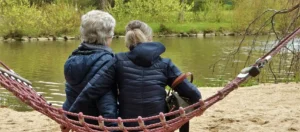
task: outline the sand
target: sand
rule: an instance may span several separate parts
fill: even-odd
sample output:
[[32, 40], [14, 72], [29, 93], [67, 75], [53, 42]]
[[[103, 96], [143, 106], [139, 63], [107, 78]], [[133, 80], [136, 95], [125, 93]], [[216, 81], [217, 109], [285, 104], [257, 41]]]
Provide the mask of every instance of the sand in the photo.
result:
[[19, 112], [6, 108], [0, 108], [0, 132], [58, 132], [60, 131], [59, 126], [56, 122], [53, 121], [49, 118], [45, 116], [38, 112]]
[[[277, 132], [300, 131], [300, 84], [292, 83], [288, 84], [264, 84], [256, 86], [240, 88], [232, 93], [226, 98], [209, 109], [201, 117], [197, 117], [191, 120], [191, 132], [235, 132], [248, 131], [263, 132], [272, 131]], [[37, 112], [18, 112], [5, 108], [1, 108], [0, 111], [1, 114], [0, 119], [0, 132], [19, 132], [23, 131], [36, 132], [59, 132], [60, 130], [58, 125], [53, 121]], [[221, 88], [199, 88], [205, 98], [214, 93]]]

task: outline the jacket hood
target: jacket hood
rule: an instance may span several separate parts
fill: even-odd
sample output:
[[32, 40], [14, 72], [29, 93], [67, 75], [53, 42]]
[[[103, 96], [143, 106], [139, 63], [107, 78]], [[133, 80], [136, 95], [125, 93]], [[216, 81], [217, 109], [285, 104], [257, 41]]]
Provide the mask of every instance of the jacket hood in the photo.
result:
[[165, 52], [165, 46], [162, 44], [158, 42], [145, 42], [147, 43], [143, 43], [139, 44], [130, 51], [127, 54], [128, 58], [134, 63], [137, 65], [141, 66], [148, 67], [152, 65], [153, 65], [154, 61], [155, 61], [160, 58], [160, 55]]
[[72, 54], [66, 62], [64, 66], [64, 72], [66, 81], [72, 86], [79, 85], [82, 83], [84, 83], [85, 79], [90, 75], [87, 74], [94, 74], [90, 72], [96, 72], [96, 69], [101, 67], [101, 65], [98, 66], [99, 60], [104, 56], [108, 54], [114, 55], [110, 52], [111, 50], [109, 47], [105, 46], [96, 46], [83, 43], [72, 53]]

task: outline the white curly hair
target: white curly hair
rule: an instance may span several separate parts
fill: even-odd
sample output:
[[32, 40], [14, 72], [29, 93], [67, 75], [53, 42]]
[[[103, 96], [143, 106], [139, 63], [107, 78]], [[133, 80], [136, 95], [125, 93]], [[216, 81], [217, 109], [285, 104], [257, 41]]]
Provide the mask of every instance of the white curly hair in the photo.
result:
[[105, 45], [107, 44], [107, 38], [112, 38], [114, 34], [114, 30], [116, 23], [115, 18], [114, 20], [113, 16], [106, 12], [98, 10], [92, 10], [85, 14], [81, 17], [81, 23], [80, 30], [82, 38], [84, 42], [92, 44]]

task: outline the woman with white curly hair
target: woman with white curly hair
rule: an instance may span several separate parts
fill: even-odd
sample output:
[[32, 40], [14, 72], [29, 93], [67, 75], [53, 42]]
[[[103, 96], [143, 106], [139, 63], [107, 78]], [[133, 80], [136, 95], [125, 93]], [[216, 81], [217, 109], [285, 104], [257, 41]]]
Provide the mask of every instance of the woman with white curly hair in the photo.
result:
[[[79, 46], [69, 57], [64, 66], [64, 73], [66, 81], [65, 88], [66, 96], [66, 100], [63, 105], [64, 110], [68, 111], [75, 101], [78, 96], [91, 79], [96, 75], [95, 73], [104, 69], [104, 65], [113, 58], [112, 48], [110, 48], [112, 40], [114, 33], [114, 29], [116, 24], [115, 20], [109, 13], [102, 11], [96, 10], [92, 10], [82, 16], [80, 30], [83, 42]], [[96, 100], [90, 101], [87, 103], [87, 107], [83, 108], [77, 112], [82, 112], [86, 115], [97, 116], [101, 115], [106, 118], [116, 118], [117, 110], [116, 95], [116, 91], [112, 90], [108, 90], [103, 96], [97, 98]], [[97, 122], [86, 120], [89, 123], [97, 124]], [[74, 119], [78, 119], [75, 116]], [[110, 123], [105, 125], [111, 125]]]

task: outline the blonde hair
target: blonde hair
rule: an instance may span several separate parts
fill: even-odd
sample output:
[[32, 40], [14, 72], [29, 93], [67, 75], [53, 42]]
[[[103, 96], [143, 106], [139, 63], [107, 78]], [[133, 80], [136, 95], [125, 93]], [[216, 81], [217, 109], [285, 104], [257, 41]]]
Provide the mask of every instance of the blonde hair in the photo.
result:
[[126, 47], [131, 48], [129, 47], [134, 47], [140, 43], [152, 41], [152, 31], [151, 27], [150, 27], [145, 23], [141, 21], [137, 20], [132, 20], [134, 21], [129, 22], [126, 27], [126, 31], [125, 40]]
[[106, 45], [107, 43], [107, 38], [112, 37], [113, 37], [114, 33], [114, 30], [116, 23], [115, 19], [108, 13], [103, 11], [97, 10], [92, 10], [81, 17], [81, 23], [80, 30], [83, 41], [87, 42], [88, 43], [99, 44]]

